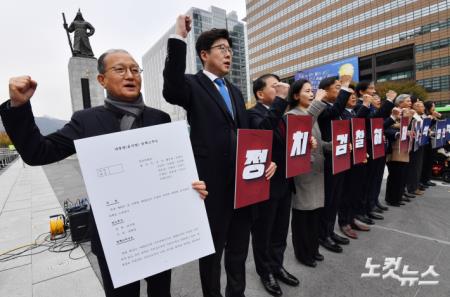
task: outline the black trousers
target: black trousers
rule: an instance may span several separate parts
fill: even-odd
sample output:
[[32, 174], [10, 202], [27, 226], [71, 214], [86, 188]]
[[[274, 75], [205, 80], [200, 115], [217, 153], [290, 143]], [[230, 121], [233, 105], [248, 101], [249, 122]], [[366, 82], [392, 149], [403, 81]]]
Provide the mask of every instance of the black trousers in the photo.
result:
[[[105, 293], [106, 297], [140, 297], [140, 283], [139, 281], [131, 283], [127, 285], [114, 289], [107, 263], [105, 258], [101, 256], [97, 256]], [[147, 281], [147, 295], [150, 297], [170, 297], [171, 295], [170, 291], [171, 277], [171, 270], [168, 270], [144, 279]]]
[[252, 244], [256, 271], [260, 277], [265, 278], [268, 274], [276, 272], [280, 270], [283, 264], [285, 249], [286, 251], [291, 205], [291, 194], [287, 186], [285, 193], [280, 197], [272, 197], [267, 201], [257, 204], [258, 216], [253, 224], [251, 232], [252, 234]]
[[389, 174], [387, 179], [385, 200], [390, 203], [398, 203], [401, 201], [404, 191], [406, 183], [406, 177], [408, 165], [409, 164], [405, 162], [391, 161], [387, 163]]
[[233, 210], [229, 216], [222, 222], [212, 222], [210, 217], [210, 224], [215, 226], [211, 228], [215, 249], [215, 253], [211, 255], [204, 257], [199, 260], [199, 266], [203, 297], [222, 297], [220, 284], [221, 270], [221, 261], [223, 252], [225, 251], [224, 261], [227, 278], [227, 283], [225, 292], [225, 296], [230, 297], [243, 297], [246, 285], [245, 264], [248, 253], [251, 226], [252, 222], [252, 211], [251, 207], [246, 207], [241, 209]]
[[425, 184], [431, 180], [432, 167], [433, 161], [433, 151], [431, 143], [430, 143], [423, 146], [423, 162], [421, 176], [420, 183]]
[[295, 255], [298, 260], [302, 262], [309, 262], [314, 261], [314, 256], [318, 253], [319, 243], [318, 244], [319, 236], [319, 231], [320, 215], [323, 209], [323, 208], [312, 210], [302, 210], [292, 209], [292, 219], [291, 223], [292, 237], [292, 241]]
[[321, 213], [320, 220], [320, 225], [319, 234], [320, 238], [325, 238], [330, 236], [334, 231], [334, 226], [336, 222], [336, 218], [339, 207], [340, 204], [344, 186], [345, 172], [342, 172], [335, 175], [332, 174], [332, 157], [331, 153], [325, 153], [324, 170], [324, 177], [325, 195], [324, 208]]
[[364, 199], [366, 203], [362, 209], [361, 213], [362, 215], [367, 214], [373, 210], [375, 206], [379, 203], [379, 196], [381, 189], [386, 162], [386, 158], [384, 156], [373, 160], [371, 158], [368, 160], [367, 169], [366, 182], [365, 197]]
[[364, 201], [365, 194], [366, 180], [366, 175], [367, 171], [366, 164], [361, 164], [353, 165], [350, 170], [344, 172], [345, 176], [342, 200], [339, 207], [338, 218], [338, 222], [340, 226], [344, 226], [349, 224], [353, 222], [354, 216], [359, 213], [359, 210], [362, 204], [366, 204], [366, 201]]
[[415, 192], [418, 188], [419, 187], [419, 183], [422, 171], [423, 159], [423, 151], [424, 153], [423, 147], [418, 147], [420, 148], [416, 151], [411, 151], [410, 154], [410, 161], [408, 166], [407, 181], [407, 191], [411, 193]]

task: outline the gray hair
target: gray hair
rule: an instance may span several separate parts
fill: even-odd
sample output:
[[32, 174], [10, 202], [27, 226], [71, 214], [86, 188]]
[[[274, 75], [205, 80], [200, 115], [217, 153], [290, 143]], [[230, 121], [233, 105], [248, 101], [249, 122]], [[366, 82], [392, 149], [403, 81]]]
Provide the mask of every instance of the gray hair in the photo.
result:
[[126, 50], [122, 49], [110, 49], [108, 50], [102, 54], [100, 56], [98, 59], [97, 69], [99, 74], [104, 74], [106, 70], [105, 67], [104, 60], [109, 54], [118, 53], [125, 53], [129, 55], [130, 55]]
[[398, 106], [406, 100], [406, 99], [411, 97], [411, 95], [407, 94], [401, 94], [397, 96], [394, 102], [396, 107], [397, 106]]

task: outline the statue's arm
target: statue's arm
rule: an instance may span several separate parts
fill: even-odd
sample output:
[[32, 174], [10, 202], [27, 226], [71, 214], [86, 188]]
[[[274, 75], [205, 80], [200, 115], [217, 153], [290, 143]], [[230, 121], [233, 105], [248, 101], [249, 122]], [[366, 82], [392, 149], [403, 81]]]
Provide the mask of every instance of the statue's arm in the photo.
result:
[[87, 26], [88, 31], [89, 29], [88, 36], [91, 36], [95, 33], [95, 29], [91, 24], [87, 22], [86, 24]]
[[66, 30], [70, 33], [74, 32], [75, 31], [75, 27], [73, 21], [68, 28]]

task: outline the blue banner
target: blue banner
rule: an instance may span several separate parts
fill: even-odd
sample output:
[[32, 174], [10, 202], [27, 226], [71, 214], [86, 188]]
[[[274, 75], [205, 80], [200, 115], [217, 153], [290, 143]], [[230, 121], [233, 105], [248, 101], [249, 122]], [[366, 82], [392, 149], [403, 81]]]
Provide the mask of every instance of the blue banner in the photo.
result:
[[422, 127], [421, 140], [421, 144], [422, 146], [429, 143], [429, 139], [430, 139], [429, 135], [430, 133], [430, 129], [431, 119], [429, 118], [425, 118], [423, 121]]
[[447, 121], [443, 120], [441, 120], [436, 122], [436, 127], [435, 146], [434, 144], [433, 148], [439, 148], [443, 146], [444, 146], [446, 135], [446, 129]]
[[446, 130], [447, 128], [446, 135], [446, 141], [450, 141], [450, 118], [447, 118], [446, 123]]
[[306, 79], [310, 81], [312, 85], [314, 90], [317, 90], [321, 80], [328, 77], [339, 77], [343, 75], [350, 75], [354, 78], [352, 80], [355, 82], [359, 82], [359, 70], [358, 57], [352, 57], [343, 60], [328, 64], [309, 69], [298, 71], [295, 76], [295, 80]]

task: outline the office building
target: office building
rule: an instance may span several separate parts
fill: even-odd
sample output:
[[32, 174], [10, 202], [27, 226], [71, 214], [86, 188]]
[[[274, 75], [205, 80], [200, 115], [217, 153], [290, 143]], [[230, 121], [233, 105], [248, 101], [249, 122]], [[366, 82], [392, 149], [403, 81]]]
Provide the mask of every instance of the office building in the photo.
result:
[[[227, 78], [233, 83], [239, 87], [245, 99], [247, 96], [248, 88], [245, 34], [245, 24], [239, 21], [236, 12], [233, 11], [227, 14], [225, 10], [217, 7], [212, 6], [209, 11], [204, 10], [197, 8], [191, 8], [186, 14], [191, 16], [193, 22], [191, 31], [187, 38], [187, 52], [186, 73], [195, 74], [203, 68], [200, 60], [195, 51], [195, 42], [200, 33], [215, 28], [225, 28], [229, 30], [232, 41], [233, 47], [232, 68]], [[144, 69], [143, 75], [146, 101], [149, 106], [160, 109], [170, 114], [172, 120], [179, 120], [185, 118], [185, 112], [182, 108], [167, 103], [162, 96], [163, 79], [162, 75], [166, 54], [167, 40], [175, 30], [173, 25], [144, 55], [142, 64]]]
[[247, 18], [250, 79], [253, 80], [262, 74], [270, 72], [276, 73], [286, 81], [292, 81], [297, 72], [306, 70], [356, 56], [359, 60], [359, 79], [379, 82], [401, 80], [415, 80], [429, 92], [429, 98], [436, 101], [441, 105], [450, 104], [450, 0], [431, 1], [413, 0], [383, 1], [301, 0], [296, 1], [280, 0], [275, 1], [257, 0], [246, 0]]

